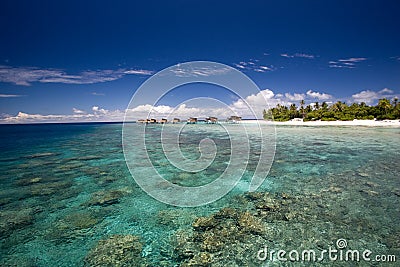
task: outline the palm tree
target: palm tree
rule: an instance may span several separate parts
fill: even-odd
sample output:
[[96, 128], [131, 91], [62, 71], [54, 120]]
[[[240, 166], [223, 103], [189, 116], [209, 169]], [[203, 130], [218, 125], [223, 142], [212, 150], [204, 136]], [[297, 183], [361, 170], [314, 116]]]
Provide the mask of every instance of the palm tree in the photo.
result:
[[291, 104], [290, 107], [290, 118], [292, 119], [296, 117], [297, 109], [296, 105], [295, 104]]
[[304, 106], [305, 102], [304, 99], [300, 101], [300, 111], [302, 115], [303, 120], [305, 116], [304, 110]]
[[385, 98], [386, 99], [380, 99], [378, 103], [378, 109], [386, 115], [388, 114], [388, 111], [390, 111], [392, 107], [392, 105], [391, 105], [389, 100]]
[[393, 106], [396, 107], [398, 103], [398, 99], [396, 96], [393, 100]]
[[337, 101], [336, 103], [331, 106], [332, 111], [337, 112], [342, 112], [343, 110], [346, 106], [346, 104], [341, 102], [342, 101]]

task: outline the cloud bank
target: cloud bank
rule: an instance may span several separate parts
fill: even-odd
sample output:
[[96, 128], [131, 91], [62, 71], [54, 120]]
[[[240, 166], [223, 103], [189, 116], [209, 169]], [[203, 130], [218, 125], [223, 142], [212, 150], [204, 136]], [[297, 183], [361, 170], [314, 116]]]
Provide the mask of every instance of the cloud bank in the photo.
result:
[[359, 103], [363, 102], [369, 105], [375, 102], [380, 99], [385, 98], [392, 98], [397, 96], [394, 94], [393, 90], [386, 88], [383, 89], [379, 91], [365, 90], [358, 93], [352, 95], [352, 100], [357, 103]]
[[139, 70], [131, 69], [103, 70], [92, 70], [80, 72], [81, 73], [75, 75], [69, 74], [62, 70], [58, 69], [44, 69], [36, 67], [14, 67], [1, 65], [0, 68], [0, 82], [12, 83], [16, 85], [29, 86], [33, 83], [37, 82], [44, 83], [53, 83], [76, 84], [91, 84], [112, 81], [119, 79], [127, 75], [152, 75], [153, 71], [138, 69]]

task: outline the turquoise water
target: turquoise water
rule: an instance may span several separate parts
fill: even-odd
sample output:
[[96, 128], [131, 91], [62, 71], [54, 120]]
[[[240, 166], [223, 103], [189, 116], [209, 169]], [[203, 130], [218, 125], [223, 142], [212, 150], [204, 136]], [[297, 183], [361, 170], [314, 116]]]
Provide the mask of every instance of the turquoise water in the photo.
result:
[[[243, 179], [231, 193], [214, 203], [194, 208], [177, 208], [156, 201], [141, 190], [133, 180], [125, 163], [121, 140], [122, 124], [54, 124], [48, 125], [1, 125], [0, 192], [0, 231], [1, 241], [0, 266], [108, 266], [146, 266], [310, 266], [304, 262], [259, 261], [256, 253], [265, 246], [271, 249], [314, 249], [319, 251], [335, 245], [337, 239], [346, 239], [349, 249], [370, 249], [374, 254], [395, 255], [400, 261], [400, 165], [400, 128], [338, 127], [277, 127], [277, 143], [275, 159], [267, 178], [256, 193], [244, 193], [244, 186], [255, 169], [260, 142], [256, 135], [250, 138], [251, 156]], [[158, 140], [161, 127], [149, 127], [146, 137], [151, 159], [159, 173], [172, 183], [188, 186], [197, 186], [213, 181], [229, 162], [230, 137], [218, 130], [219, 125], [192, 125], [185, 130], [181, 138], [182, 152], [187, 158], [196, 158], [200, 155], [196, 144], [205, 136], [214, 139], [218, 149], [215, 161], [205, 170], [199, 173], [180, 172], [170, 165], [161, 150]], [[344, 262], [324, 261], [312, 264], [316, 266], [343, 266]], [[375, 266], [373, 262], [363, 262], [361, 266]], [[396, 266], [396, 263], [381, 263], [382, 266]], [[347, 264], [357, 266], [354, 262]]]

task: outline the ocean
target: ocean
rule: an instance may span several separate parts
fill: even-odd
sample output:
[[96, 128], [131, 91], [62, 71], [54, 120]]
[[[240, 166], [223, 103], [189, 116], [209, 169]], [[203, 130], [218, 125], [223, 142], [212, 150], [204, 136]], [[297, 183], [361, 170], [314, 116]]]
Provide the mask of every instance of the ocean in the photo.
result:
[[[381, 266], [397, 266], [393, 259], [400, 260], [400, 128], [321, 126], [276, 126], [276, 147], [273, 163], [265, 180], [255, 192], [247, 192], [249, 182], [256, 169], [260, 154], [261, 141], [256, 132], [256, 127], [249, 127], [249, 158], [247, 166], [240, 168], [243, 177], [229, 193], [215, 201], [198, 207], [176, 207], [158, 201], [143, 191], [132, 177], [124, 156], [124, 148], [130, 146], [128, 153], [139, 155], [140, 145], [122, 143], [122, 123], [116, 123], [0, 125], [0, 238], [0, 266], [309, 266], [311, 260], [313, 266], [376, 266], [377, 261], [385, 261]], [[186, 125], [179, 142], [184, 157], [194, 160], [199, 158], [199, 142], [205, 138], [213, 139], [217, 150], [215, 158], [208, 167], [199, 172], [182, 171], [171, 163], [164, 154], [160, 139], [162, 125], [148, 125], [145, 137], [149, 159], [158, 173], [171, 183], [188, 187], [204, 186], [218, 178], [230, 164], [231, 138], [221, 125], [198, 125]], [[151, 176], [150, 169], [137, 156], [134, 173], [144, 180]], [[142, 134], [143, 125], [129, 124], [132, 141]], [[237, 125], [227, 125], [235, 134]], [[171, 124], [163, 127], [183, 127]]]

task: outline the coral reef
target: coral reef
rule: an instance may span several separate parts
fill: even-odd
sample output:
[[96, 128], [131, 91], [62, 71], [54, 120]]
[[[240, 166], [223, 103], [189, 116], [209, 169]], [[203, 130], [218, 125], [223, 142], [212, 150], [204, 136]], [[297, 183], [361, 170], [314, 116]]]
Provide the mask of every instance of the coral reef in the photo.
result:
[[177, 227], [185, 225], [189, 225], [195, 218], [195, 216], [189, 210], [183, 209], [174, 208], [172, 209], [168, 209], [159, 211], [157, 214], [157, 223], [167, 226], [172, 227]]
[[227, 250], [235, 251], [235, 248], [239, 248], [251, 241], [257, 236], [263, 235], [266, 231], [266, 225], [251, 212], [226, 207], [215, 213], [205, 217], [199, 217], [193, 222], [191, 231], [180, 231], [175, 234], [172, 241], [175, 246], [175, 251], [179, 261], [181, 261], [181, 266], [212, 266], [220, 260], [221, 255], [225, 254]]
[[2, 237], [6, 237], [10, 235], [15, 230], [23, 228], [33, 223], [34, 221], [34, 216], [33, 216], [36, 211], [31, 209], [22, 209], [20, 210], [1, 210], [0, 213], [0, 236]]
[[86, 201], [85, 205], [90, 206], [105, 206], [112, 205], [118, 203], [119, 203], [120, 199], [121, 198], [126, 195], [131, 193], [131, 190], [128, 188], [120, 188], [122, 189], [104, 190], [98, 191], [92, 194], [91, 198], [87, 203]]
[[146, 266], [145, 261], [141, 256], [142, 248], [142, 244], [137, 236], [129, 235], [113, 235], [107, 239], [99, 241], [97, 245], [86, 255], [85, 260], [85, 266], [123, 267], [134, 266]]
[[32, 184], [29, 186], [30, 192], [32, 196], [46, 196], [56, 194], [60, 195], [63, 191], [62, 189], [64, 189], [68, 188], [72, 186], [72, 182], [70, 181], [60, 179], [60, 180], [47, 181], [43, 181], [41, 180], [37, 182]]
[[24, 186], [31, 185], [37, 183], [38, 183], [43, 179], [39, 177], [30, 178], [32, 177], [28, 177], [26, 178], [20, 179], [16, 181], [16, 185], [19, 186]]
[[44, 237], [48, 240], [58, 242], [61, 240], [70, 240], [78, 238], [85, 238], [89, 232], [90, 228], [94, 227], [104, 219], [105, 212], [96, 211], [87, 209], [89, 210], [84, 210], [70, 213], [66, 215], [61, 217], [55, 221], [49, 229], [46, 229]]

